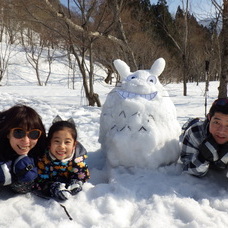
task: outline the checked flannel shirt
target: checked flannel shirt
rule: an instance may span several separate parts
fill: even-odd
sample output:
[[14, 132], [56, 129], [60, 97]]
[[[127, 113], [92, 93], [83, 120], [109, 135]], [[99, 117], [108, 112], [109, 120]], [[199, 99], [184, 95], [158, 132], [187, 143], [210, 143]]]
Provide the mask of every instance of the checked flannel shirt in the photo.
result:
[[206, 160], [203, 164], [202, 162], [198, 160], [199, 147], [202, 142], [206, 139], [209, 133], [208, 126], [209, 126], [209, 122], [207, 119], [203, 121], [202, 120], [196, 123], [189, 127], [181, 138], [180, 144], [181, 148], [181, 155], [180, 159], [183, 163], [183, 171], [196, 176], [203, 176], [208, 172], [209, 166], [209, 162], [207, 161]]

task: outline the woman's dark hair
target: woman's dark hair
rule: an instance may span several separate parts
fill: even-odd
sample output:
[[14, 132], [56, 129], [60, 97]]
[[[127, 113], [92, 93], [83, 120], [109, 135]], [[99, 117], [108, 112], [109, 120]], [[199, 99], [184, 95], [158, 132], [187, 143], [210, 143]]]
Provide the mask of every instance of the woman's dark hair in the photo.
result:
[[226, 98], [220, 98], [216, 100], [215, 100], [212, 105], [209, 111], [210, 118], [211, 117], [213, 117], [216, 112], [218, 112], [224, 114], [228, 114], [228, 99]]
[[9, 109], [4, 111], [0, 113], [0, 159], [1, 161], [10, 160], [17, 156], [16, 152], [11, 148], [8, 137], [9, 133], [12, 128], [18, 127], [22, 128], [26, 130], [36, 129], [40, 129], [42, 132], [41, 136], [38, 140], [36, 146], [29, 151], [28, 155], [34, 158], [35, 160], [44, 153], [45, 149], [45, 143], [46, 135], [45, 128], [39, 115], [34, 109], [25, 105], [15, 105]]
[[73, 139], [76, 141], [77, 139], [77, 132], [75, 124], [71, 122], [67, 121], [58, 121], [54, 123], [53, 123], [49, 130], [47, 140], [48, 146], [49, 146], [54, 133], [58, 131], [63, 130], [66, 128], [68, 128], [69, 129]]

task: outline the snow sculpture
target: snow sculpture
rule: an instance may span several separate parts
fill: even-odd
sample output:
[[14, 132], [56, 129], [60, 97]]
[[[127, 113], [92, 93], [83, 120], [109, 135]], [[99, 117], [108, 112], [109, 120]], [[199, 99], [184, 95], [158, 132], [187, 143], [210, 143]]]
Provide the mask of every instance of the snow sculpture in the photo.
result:
[[114, 65], [120, 76], [122, 82], [120, 87], [116, 87], [109, 93], [103, 106], [100, 121], [100, 126], [99, 141], [101, 144], [101, 151], [105, 153], [107, 162], [111, 167], [122, 166], [127, 167], [154, 168], [174, 162], [179, 158], [179, 151], [178, 140], [180, 133], [180, 127], [176, 117], [176, 109], [167, 92], [159, 81], [158, 76], [163, 72], [165, 65], [165, 61], [162, 57], [155, 61], [150, 70], [140, 70], [132, 72], [127, 64], [119, 59], [114, 61]]

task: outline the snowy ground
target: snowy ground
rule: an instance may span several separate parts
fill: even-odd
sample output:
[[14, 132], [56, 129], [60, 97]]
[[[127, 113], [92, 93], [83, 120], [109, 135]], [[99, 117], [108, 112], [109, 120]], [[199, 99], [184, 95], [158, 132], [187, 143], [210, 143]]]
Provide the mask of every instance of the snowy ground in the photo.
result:
[[[104, 161], [103, 157], [99, 150], [101, 146], [98, 142], [99, 130], [99, 120], [101, 109], [96, 107], [87, 107], [85, 99], [81, 98], [82, 92], [81, 80], [79, 77], [75, 86], [76, 90], [68, 89], [66, 85], [68, 71], [63, 65], [56, 63], [53, 67], [54, 76], [51, 76], [50, 83], [46, 86], [36, 86], [36, 78], [32, 69], [25, 62], [20, 52], [11, 59], [12, 64], [9, 69], [8, 76], [1, 82], [0, 93], [1, 98], [0, 110], [7, 109], [17, 103], [23, 103], [31, 106], [41, 115], [47, 131], [53, 119], [58, 113], [64, 120], [72, 116], [77, 124], [79, 140], [88, 151], [88, 163], [91, 173], [91, 179], [85, 184], [82, 192], [61, 204], [65, 206], [72, 220], [68, 217], [63, 208], [58, 201], [42, 199], [30, 193], [23, 195], [13, 195], [4, 189], [0, 189], [0, 206], [1, 210], [0, 223], [1, 228], [15, 227], [20, 228], [56, 228], [60, 227], [89, 228], [143, 227], [170, 228], [178, 227], [201, 228], [223, 228], [228, 227], [228, 207], [227, 178], [210, 174], [206, 177], [200, 179], [192, 176], [181, 174], [181, 164], [174, 164], [154, 170], [116, 168], [108, 172], [103, 169]], [[204, 101], [204, 90], [205, 84], [201, 83], [198, 87], [193, 83], [188, 85], [188, 97], [182, 96], [182, 84], [170, 84], [166, 87], [177, 110], [178, 120], [181, 125], [190, 117], [204, 117], [205, 112]], [[96, 81], [95, 91], [100, 93], [102, 104], [112, 87], [102, 81]], [[208, 95], [208, 109], [217, 95], [218, 82], [211, 82]], [[102, 70], [97, 69], [97, 73], [101, 78], [106, 76]]]

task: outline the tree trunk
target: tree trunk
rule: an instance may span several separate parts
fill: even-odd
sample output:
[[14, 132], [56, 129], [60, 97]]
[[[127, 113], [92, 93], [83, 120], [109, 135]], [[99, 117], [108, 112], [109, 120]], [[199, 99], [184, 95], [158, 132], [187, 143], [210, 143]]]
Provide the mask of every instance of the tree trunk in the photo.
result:
[[224, 0], [223, 16], [223, 24], [221, 36], [222, 38], [222, 47], [221, 66], [221, 73], [219, 89], [219, 93], [218, 97], [221, 98], [226, 98], [227, 96], [227, 91], [228, 73], [228, 0]]
[[183, 94], [185, 96], [187, 96], [187, 90], [188, 74], [188, 67], [187, 60], [188, 56], [187, 55], [188, 39], [188, 0], [186, 0], [185, 19], [184, 17], [185, 23], [185, 27], [184, 42], [184, 46], [183, 63], [184, 72], [183, 79], [183, 85], [184, 83]]

